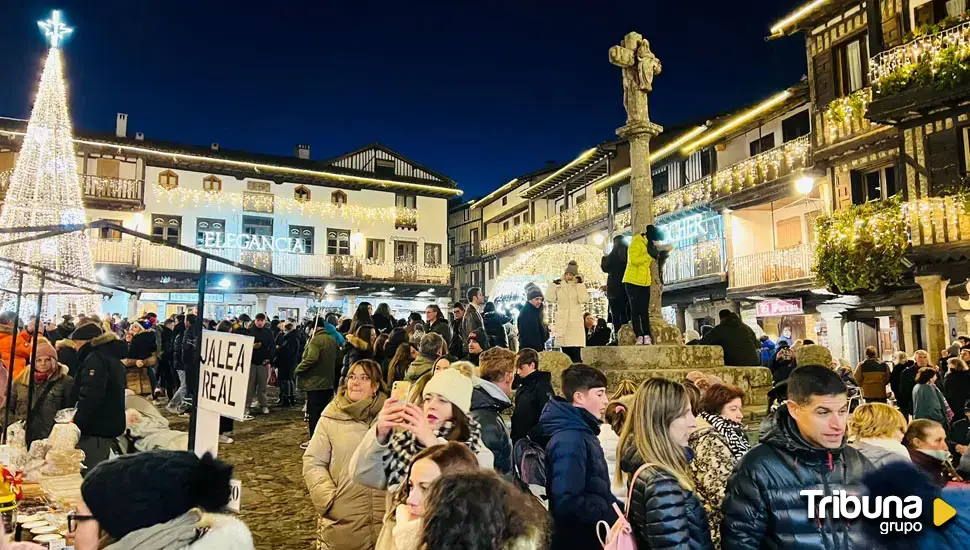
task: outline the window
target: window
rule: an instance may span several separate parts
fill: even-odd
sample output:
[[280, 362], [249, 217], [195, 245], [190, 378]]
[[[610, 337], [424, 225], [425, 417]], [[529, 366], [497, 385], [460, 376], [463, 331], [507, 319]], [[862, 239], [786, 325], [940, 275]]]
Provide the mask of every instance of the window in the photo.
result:
[[395, 263], [408, 264], [414, 264], [417, 260], [417, 243], [412, 241], [396, 241], [395, 246], [396, 250], [395, 259]]
[[[101, 227], [99, 230], [99, 240], [116, 241], [121, 241], [122, 237], [122, 233], [115, 229], [107, 227]], [[111, 223], [118, 225], [122, 225], [122, 221], [114, 219], [102, 219], [101, 221]]]
[[243, 216], [242, 223], [242, 227], [243, 233], [248, 235], [269, 236], [273, 236], [273, 219], [253, 216]]
[[631, 205], [632, 196], [630, 183], [627, 183], [615, 188], [614, 204], [616, 209], [618, 210]]
[[152, 235], [165, 241], [170, 244], [179, 244], [180, 238], [181, 223], [182, 221], [181, 216], [174, 216], [158, 214], [152, 214]]
[[376, 177], [383, 178], [393, 178], [395, 174], [395, 164], [394, 160], [386, 159], [375, 159], [374, 172]]
[[330, 202], [338, 206], [342, 206], [347, 204], [347, 194], [342, 191], [335, 191], [332, 193], [330, 193]]
[[416, 195], [407, 195], [397, 194], [395, 198], [395, 203], [398, 208], [405, 208], [416, 209]]
[[885, 199], [897, 195], [900, 190], [895, 179], [895, 166], [889, 166], [869, 171], [852, 171], [850, 175], [852, 190], [852, 203], [858, 205]]
[[169, 190], [177, 188], [179, 183], [178, 182], [179, 178], [177, 174], [170, 170], [166, 170], [160, 173], [159, 172], [158, 181], [159, 185], [164, 188]]
[[868, 85], [868, 54], [865, 33], [858, 37], [839, 45], [834, 48], [836, 91], [839, 97], [848, 95]]
[[777, 249], [783, 249], [790, 248], [802, 244], [801, 217], [796, 215], [795, 217], [784, 219], [777, 222], [776, 237]]
[[469, 219], [470, 212], [470, 208], [466, 208], [463, 212], [463, 221], [466, 221], [466, 223]]
[[470, 273], [470, 286], [480, 286], [480, 272], [477, 270], [471, 270]]
[[[297, 241], [301, 241], [302, 248], [304, 254], [313, 254], [314, 248], [314, 228], [309, 226], [303, 226], [291, 225], [289, 228], [289, 238]], [[298, 250], [295, 246], [294, 248]]]
[[373, 262], [379, 263], [383, 263], [385, 258], [385, 240], [381, 239], [366, 239], [366, 259]]
[[584, 193], [583, 195], [579, 195], [575, 200], [575, 205], [577, 206], [587, 201], [587, 197]]
[[218, 192], [222, 190], [222, 180], [214, 176], [208, 176], [203, 179], [203, 190], [210, 192]]
[[[197, 236], [196, 243], [197, 246], [204, 246], [206, 233], [217, 233], [225, 235], [225, 219], [201, 218], [197, 218], [196, 231]], [[211, 237], [209, 242], [212, 242]]]
[[424, 244], [424, 250], [425, 260], [424, 262], [426, 266], [438, 266], [442, 265], [442, 246], [439, 244]]
[[520, 225], [521, 221], [519, 216], [516, 216], [513, 220], [513, 226], [517, 227], [518, 226]]
[[448, 251], [450, 257], [454, 255], [455, 253], [455, 240], [453, 237], [449, 237], [448, 244]]
[[653, 186], [653, 195], [658, 196], [668, 192], [669, 190], [669, 172], [665, 166], [664, 168], [653, 174], [652, 178]]
[[809, 134], [811, 130], [809, 111], [805, 110], [782, 120], [782, 124], [783, 142], [788, 142], [798, 138]]
[[524, 212], [522, 215], [522, 222], [525, 223], [529, 223], [529, 214], [528, 212]]
[[477, 249], [480, 240], [479, 233], [479, 228], [473, 228], [470, 232], [470, 239], [473, 247]]
[[327, 254], [334, 255], [350, 255], [350, 241], [351, 235], [349, 230], [335, 229], [327, 229]]
[[508, 202], [508, 198], [507, 196], [503, 196], [502, 199], [502, 203], [501, 201], [502, 206], [506, 206]]
[[510, 228], [510, 223], [509, 221], [505, 221], [504, 223], [503, 221], [503, 231], [508, 231]]
[[311, 197], [311, 192], [306, 186], [300, 185], [294, 191], [294, 199], [299, 202], [306, 202], [310, 201]]
[[99, 158], [97, 161], [97, 175], [100, 177], [116, 179], [120, 177], [120, 161], [112, 159]]
[[775, 147], [774, 137], [774, 133], [770, 133], [749, 143], [750, 156], [754, 156], [772, 149]]

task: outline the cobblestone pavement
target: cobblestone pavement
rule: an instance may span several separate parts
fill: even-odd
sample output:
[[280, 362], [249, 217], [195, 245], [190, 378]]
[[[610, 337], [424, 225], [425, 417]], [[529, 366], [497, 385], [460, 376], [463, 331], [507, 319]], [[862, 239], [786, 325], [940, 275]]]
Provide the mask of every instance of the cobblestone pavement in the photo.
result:
[[[259, 416], [248, 422], [236, 422], [233, 435], [234, 443], [219, 446], [219, 458], [235, 466], [234, 476], [242, 481], [241, 518], [252, 531], [256, 550], [289, 549], [311, 549], [315, 540], [316, 516], [302, 479], [302, 453], [299, 444], [307, 439], [307, 429], [300, 406], [286, 409], [272, 408], [271, 415]], [[188, 430], [188, 419], [169, 417], [173, 429]]]

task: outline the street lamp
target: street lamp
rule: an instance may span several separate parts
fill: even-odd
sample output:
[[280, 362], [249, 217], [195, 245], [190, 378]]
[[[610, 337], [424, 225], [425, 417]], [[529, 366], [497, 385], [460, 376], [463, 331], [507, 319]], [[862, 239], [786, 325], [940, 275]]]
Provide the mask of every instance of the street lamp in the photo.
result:
[[795, 185], [797, 191], [801, 194], [806, 195], [812, 192], [815, 186], [815, 182], [814, 178], [806, 175], [801, 177], [796, 180]]
[[224, 278], [218, 283], [218, 287], [221, 289], [229, 289], [232, 285], [232, 281], [228, 278]]

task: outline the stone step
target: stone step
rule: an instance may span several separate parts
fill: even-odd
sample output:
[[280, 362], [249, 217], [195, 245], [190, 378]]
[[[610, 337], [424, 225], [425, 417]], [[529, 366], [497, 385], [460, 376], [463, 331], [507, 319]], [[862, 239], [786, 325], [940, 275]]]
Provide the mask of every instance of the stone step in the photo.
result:
[[629, 369], [633, 370], [646, 369], [655, 370], [688, 368], [692, 370], [721, 367], [725, 366], [723, 350], [720, 346], [653, 345], [655, 346], [607, 346], [587, 347], [582, 349], [582, 358], [585, 363], [603, 369]]

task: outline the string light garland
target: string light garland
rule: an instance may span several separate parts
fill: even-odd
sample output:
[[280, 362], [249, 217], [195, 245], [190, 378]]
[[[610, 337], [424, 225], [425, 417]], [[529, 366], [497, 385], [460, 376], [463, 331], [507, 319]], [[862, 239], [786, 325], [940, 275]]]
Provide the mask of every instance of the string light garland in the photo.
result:
[[607, 199], [604, 193], [596, 196], [551, 218], [532, 224], [521, 224], [510, 229], [481, 241], [482, 254], [492, 254], [524, 242], [530, 242], [552, 236], [580, 224], [594, 220], [607, 215]]
[[700, 148], [713, 143], [723, 135], [751, 120], [766, 111], [787, 100], [793, 93], [789, 90], [785, 90], [768, 99], [746, 111], [735, 116], [716, 129], [705, 133], [697, 139], [685, 145], [680, 151], [686, 155]]
[[577, 158], [525, 190], [520, 194], [524, 195], [533, 189], [537, 188], [554, 179], [563, 173], [576, 165], [585, 161], [599, 149], [595, 147], [582, 152]]
[[828, 3], [831, 0], [815, 0], [802, 6], [781, 20], [777, 22], [770, 28], [771, 36], [774, 37], [782, 36], [786, 28], [796, 23], [812, 13], [820, 7]]
[[367, 207], [349, 204], [340, 205], [329, 202], [308, 201], [278, 196], [268, 193], [237, 193], [221, 191], [209, 191], [179, 187], [170, 189], [159, 184], [154, 184], [151, 189], [154, 198], [179, 207], [195, 207], [225, 209], [232, 211], [242, 210], [271, 213], [294, 214], [311, 217], [347, 219], [357, 224], [371, 224], [392, 221], [399, 225], [413, 226], [417, 224], [418, 214], [416, 209], [395, 206], [387, 207]]
[[852, 132], [851, 127], [853, 122], [858, 125], [862, 125], [865, 121], [865, 116], [868, 106], [872, 100], [872, 87], [867, 87], [833, 101], [824, 109], [823, 116], [828, 139], [830, 143], [838, 140], [840, 135], [848, 135]]
[[712, 179], [711, 184], [713, 189], [712, 196], [717, 197], [726, 195], [774, 180], [792, 171], [807, 167], [811, 160], [811, 133], [783, 144], [770, 150], [741, 161], [717, 172]]
[[909, 42], [878, 54], [870, 60], [870, 81], [877, 96], [893, 95], [911, 87], [922, 87], [931, 85], [940, 90], [954, 87], [967, 81], [970, 77], [970, 21], [931, 35], [919, 37]]
[[[86, 219], [67, 103], [61, 56], [58, 44], [70, 31], [60, 19], [59, 13], [55, 11], [50, 20], [40, 24], [48, 36], [51, 45], [45, 63], [37, 95], [0, 214], [0, 227], [8, 228], [55, 225], [85, 224]], [[76, 275], [91, 280], [95, 280], [95, 271], [87, 233], [82, 231], [34, 241], [30, 241], [3, 247], [2, 254], [11, 259]], [[101, 314], [101, 302], [98, 296], [51, 296], [40, 313], [49, 316], [72, 313]], [[15, 288], [14, 273], [0, 269], [0, 287]], [[35, 290], [40, 286], [36, 276], [24, 278], [25, 290]], [[16, 297], [4, 294], [1, 305], [4, 310], [13, 309]], [[22, 238], [24, 234], [0, 234], [0, 242]], [[36, 305], [22, 304], [29, 315]]]

